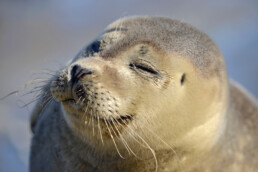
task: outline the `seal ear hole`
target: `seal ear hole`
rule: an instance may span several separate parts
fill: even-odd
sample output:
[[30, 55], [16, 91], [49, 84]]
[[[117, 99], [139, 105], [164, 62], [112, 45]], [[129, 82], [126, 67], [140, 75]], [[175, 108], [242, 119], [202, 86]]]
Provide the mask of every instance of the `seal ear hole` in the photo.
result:
[[181, 80], [180, 81], [182, 86], [184, 84], [185, 78], [185, 73], [183, 73], [181, 77]]

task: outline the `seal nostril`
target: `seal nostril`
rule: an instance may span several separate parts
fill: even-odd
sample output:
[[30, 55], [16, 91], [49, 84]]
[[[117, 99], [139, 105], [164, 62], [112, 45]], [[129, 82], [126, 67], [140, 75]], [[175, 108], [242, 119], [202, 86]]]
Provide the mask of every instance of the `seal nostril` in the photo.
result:
[[79, 65], [75, 65], [74, 67], [73, 65], [71, 72], [71, 78], [73, 83], [75, 79], [75, 77], [77, 74], [79, 70], [77, 70], [81, 67]]
[[86, 75], [89, 75], [93, 73], [92, 71], [85, 68], [82, 68], [82, 67], [78, 65], [74, 65], [72, 68], [71, 73], [71, 79], [72, 83], [75, 83], [76, 82], [81, 78]]

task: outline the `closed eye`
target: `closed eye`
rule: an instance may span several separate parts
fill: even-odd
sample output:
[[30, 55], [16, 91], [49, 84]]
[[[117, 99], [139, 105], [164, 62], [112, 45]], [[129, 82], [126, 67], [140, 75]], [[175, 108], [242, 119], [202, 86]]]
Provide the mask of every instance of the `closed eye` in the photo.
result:
[[144, 64], [131, 64], [133, 63], [129, 64], [129, 65], [131, 68], [140, 70], [146, 72], [150, 73], [154, 75], [157, 75], [159, 73], [152, 68], [151, 67]]

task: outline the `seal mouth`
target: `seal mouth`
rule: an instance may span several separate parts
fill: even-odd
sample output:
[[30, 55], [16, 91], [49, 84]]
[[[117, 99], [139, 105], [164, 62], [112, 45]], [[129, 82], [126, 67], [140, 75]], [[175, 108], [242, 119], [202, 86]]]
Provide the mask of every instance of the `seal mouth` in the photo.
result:
[[76, 104], [76, 100], [71, 98], [67, 99], [66, 99], [61, 102], [65, 104], [65, 105], [69, 105], [71, 107], [76, 110], [78, 110], [82, 109], [80, 105], [77, 103]]
[[[90, 117], [96, 119], [94, 120], [99, 120], [104, 123], [105, 123], [105, 121], [111, 122], [118, 123], [122, 125], [126, 125], [133, 120], [133, 115], [121, 115], [114, 117], [115, 116], [108, 117], [104, 118], [106, 117], [97, 116], [95, 115]], [[83, 113], [85, 113], [85, 110], [84, 112], [82, 106], [78, 103], [76, 103], [76, 100], [72, 98], [68, 98], [70, 99], [63, 100], [62, 102], [67, 105], [71, 107], [79, 112], [80, 110]]]
[[75, 99], [70, 98], [72, 99], [67, 99], [62, 102], [76, 103]]

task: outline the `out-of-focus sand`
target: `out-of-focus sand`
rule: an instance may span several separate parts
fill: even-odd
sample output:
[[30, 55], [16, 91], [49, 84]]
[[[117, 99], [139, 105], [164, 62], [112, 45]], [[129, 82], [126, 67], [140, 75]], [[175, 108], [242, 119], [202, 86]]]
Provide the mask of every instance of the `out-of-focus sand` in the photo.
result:
[[[54, 70], [63, 65], [79, 51], [85, 44], [91, 40], [105, 28], [108, 24], [117, 19], [125, 16], [138, 15], [161, 15], [179, 19], [190, 23], [204, 31], [214, 39], [222, 50], [227, 62], [230, 77], [239, 82], [257, 98], [258, 92], [258, 2], [254, 0], [231, 0], [225, 1], [221, 0], [213, 1], [202, 0], [192, 1], [181, 0], [173, 1], [136, 0], [118, 1], [109, 2], [104, 0], [97, 1], [65, 0], [40, 1], [26, 0], [0, 0], [0, 7], [0, 97], [1, 97], [12, 91], [23, 88], [24, 84], [28, 81], [32, 79], [31, 75], [38, 70], [47, 68]], [[17, 101], [20, 97], [12, 96], [0, 102], [0, 172], [22, 172], [28, 170], [28, 158], [30, 139], [29, 120], [29, 113], [32, 107], [26, 108], [19, 108]], [[28, 101], [32, 97], [21, 98], [24, 101]]]

